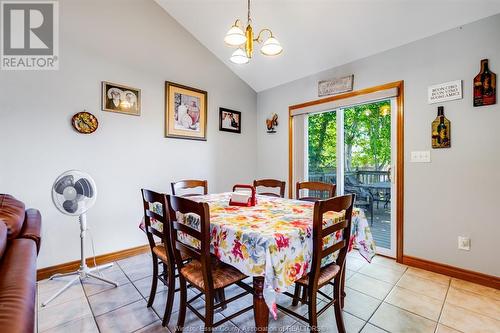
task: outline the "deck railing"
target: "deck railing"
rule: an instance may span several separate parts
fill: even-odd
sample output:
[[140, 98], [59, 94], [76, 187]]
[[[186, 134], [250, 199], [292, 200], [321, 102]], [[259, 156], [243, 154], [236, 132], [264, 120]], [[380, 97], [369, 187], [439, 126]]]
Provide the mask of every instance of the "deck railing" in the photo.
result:
[[[356, 170], [358, 171], [348, 172], [347, 175], [351, 175], [355, 177], [358, 182], [362, 184], [371, 184], [389, 181], [389, 171], [378, 171], [360, 170]], [[327, 172], [310, 172], [309, 177], [309, 181], [317, 181], [336, 184], [337, 182], [337, 176], [335, 171], [329, 171]]]

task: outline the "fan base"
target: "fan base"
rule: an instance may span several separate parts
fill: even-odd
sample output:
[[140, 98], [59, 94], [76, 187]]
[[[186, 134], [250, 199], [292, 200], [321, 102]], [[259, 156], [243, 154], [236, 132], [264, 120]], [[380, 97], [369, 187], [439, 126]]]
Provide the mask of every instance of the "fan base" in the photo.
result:
[[66, 273], [59, 273], [55, 274], [48, 279], [50, 280], [63, 277], [77, 275], [46, 301], [41, 304], [43, 308], [60, 295], [72, 285], [79, 280], [82, 281], [88, 278], [93, 278], [115, 286], [116, 287], [119, 285], [115, 282], [105, 278], [99, 275], [94, 274], [95, 271], [97, 271], [108, 268], [113, 266], [113, 263], [107, 264], [90, 268], [86, 265], [80, 267], [77, 271]]

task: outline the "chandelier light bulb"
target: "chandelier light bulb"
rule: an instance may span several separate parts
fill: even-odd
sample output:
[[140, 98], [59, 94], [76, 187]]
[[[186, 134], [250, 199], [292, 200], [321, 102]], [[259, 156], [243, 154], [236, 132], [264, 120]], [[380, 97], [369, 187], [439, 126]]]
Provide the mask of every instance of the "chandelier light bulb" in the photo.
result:
[[227, 33], [224, 39], [225, 43], [230, 46], [239, 46], [245, 43], [247, 39], [245, 35], [245, 34], [241, 28], [235, 25], [230, 28], [230, 29]]
[[[250, 9], [250, 0], [248, 0], [246, 28], [244, 26], [241, 20], [237, 19], [231, 27], [224, 38], [226, 45], [238, 48], [230, 57], [230, 61], [236, 64], [245, 64], [249, 62], [253, 55], [254, 51], [254, 43], [263, 43], [261, 50], [261, 54], [268, 56], [276, 56], [283, 52], [283, 48], [278, 40], [273, 35], [272, 31], [267, 28], [262, 29], [255, 37], [254, 34], [254, 29], [252, 25], [252, 21]], [[266, 40], [263, 36], [269, 36]]]
[[261, 53], [267, 56], [275, 56], [280, 54], [283, 50], [282, 46], [281, 45], [277, 39], [273, 37], [269, 37], [264, 43], [261, 49]]
[[239, 64], [245, 64], [249, 62], [249, 58], [247, 56], [245, 51], [239, 48], [231, 55], [230, 60], [232, 63]]

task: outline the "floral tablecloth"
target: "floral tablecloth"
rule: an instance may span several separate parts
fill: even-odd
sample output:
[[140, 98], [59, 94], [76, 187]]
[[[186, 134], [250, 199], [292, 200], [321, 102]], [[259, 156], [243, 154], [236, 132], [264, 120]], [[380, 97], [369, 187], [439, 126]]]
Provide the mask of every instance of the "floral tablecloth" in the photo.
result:
[[[262, 196], [258, 196], [257, 206], [251, 207], [228, 206], [230, 193], [222, 193], [189, 198], [195, 201], [208, 203], [210, 208], [212, 251], [221, 261], [233, 266], [245, 274], [251, 276], [265, 276], [264, 297], [272, 315], [276, 318], [276, 293], [283, 292], [297, 280], [309, 272], [312, 259], [312, 220], [314, 203], [310, 202]], [[353, 215], [350, 248], [355, 247], [366, 260], [371, 261], [375, 253], [375, 246], [368, 223], [362, 211], [355, 209]], [[331, 212], [324, 224], [332, 224], [344, 216], [342, 212], [335, 213]], [[339, 232], [327, 243], [339, 241], [342, 237]]]

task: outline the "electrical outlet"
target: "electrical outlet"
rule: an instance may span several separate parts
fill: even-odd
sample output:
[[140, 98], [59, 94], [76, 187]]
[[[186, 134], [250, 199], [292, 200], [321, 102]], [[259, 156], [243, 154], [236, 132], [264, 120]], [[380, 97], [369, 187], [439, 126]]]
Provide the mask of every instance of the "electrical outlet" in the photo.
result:
[[411, 154], [411, 162], [416, 163], [429, 163], [431, 162], [430, 155], [430, 151], [412, 151]]
[[470, 251], [471, 241], [472, 240], [468, 237], [463, 236], [459, 236], [458, 239], [458, 249], [463, 250]]

